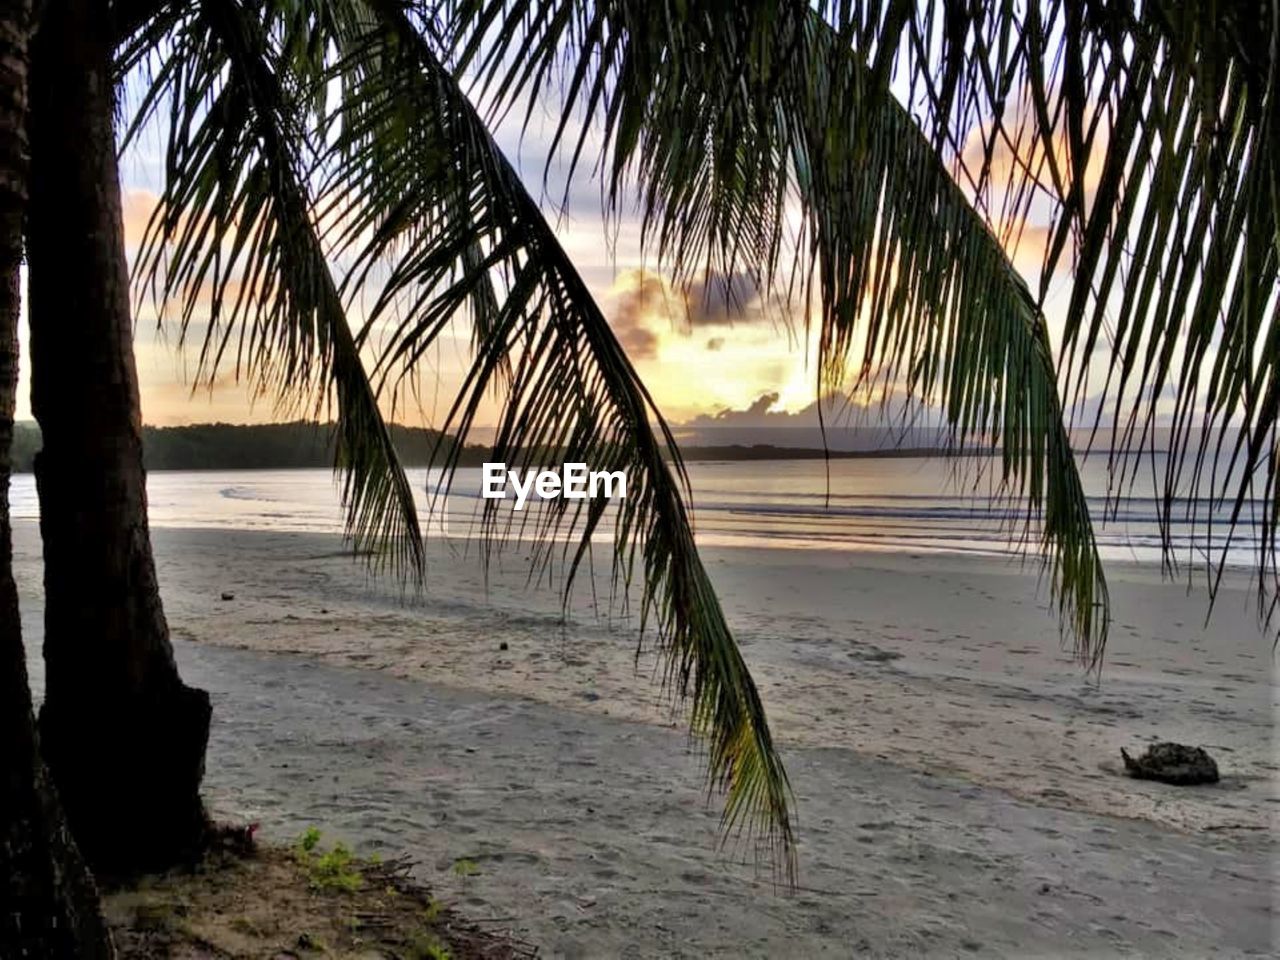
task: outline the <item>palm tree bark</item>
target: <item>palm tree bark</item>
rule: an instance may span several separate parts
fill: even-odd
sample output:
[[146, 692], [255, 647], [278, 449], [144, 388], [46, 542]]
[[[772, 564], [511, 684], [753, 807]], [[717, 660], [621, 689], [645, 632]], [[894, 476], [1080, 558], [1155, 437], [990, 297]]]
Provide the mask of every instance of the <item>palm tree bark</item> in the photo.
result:
[[38, 958], [108, 958], [114, 955], [92, 880], [71, 837], [40, 755], [21, 638], [18, 597], [13, 575], [9, 505], [10, 454], [18, 375], [18, 327], [23, 210], [26, 199], [27, 160], [24, 124], [27, 78], [27, 45], [30, 23], [30, 0], [0, 1], [0, 904], [0, 956]]
[[44, 5], [32, 47], [30, 128], [32, 171], [27, 227], [29, 270], [33, 408], [44, 438], [36, 463], [45, 564], [47, 693], [39, 721], [43, 748], [77, 841], [94, 870], [113, 874], [160, 868], [190, 857], [203, 843], [207, 823], [199, 795], [210, 714], [208, 694], [185, 686], [178, 675], [158, 588], [148, 528], [138, 383], [132, 345], [132, 321], [113, 122], [110, 13], [104, 0], [49, 0]]

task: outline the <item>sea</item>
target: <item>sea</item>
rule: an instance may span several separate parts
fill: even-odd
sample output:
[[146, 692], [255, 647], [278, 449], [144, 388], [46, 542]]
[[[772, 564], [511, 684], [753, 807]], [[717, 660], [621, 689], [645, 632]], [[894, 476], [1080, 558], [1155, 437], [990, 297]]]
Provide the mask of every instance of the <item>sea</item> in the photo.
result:
[[[863, 551], [872, 550], [997, 555], [1035, 550], [1041, 527], [1018, 494], [999, 485], [999, 459], [896, 456], [824, 460], [701, 461], [687, 464], [696, 537], [701, 545]], [[1103, 559], [1156, 563], [1164, 558], [1178, 564], [1226, 561], [1228, 566], [1256, 566], [1262, 542], [1262, 521], [1256, 503], [1248, 502], [1229, 538], [1232, 503], [1188, 496], [1172, 500], [1166, 554], [1162, 550], [1162, 499], [1156, 495], [1163, 465], [1156, 462], [1119, 490], [1104, 458], [1087, 458], [1080, 468]], [[328, 469], [241, 471], [152, 471], [148, 478], [149, 517], [154, 527], [324, 532], [342, 531], [341, 484]], [[409, 470], [427, 537], [479, 537], [478, 518], [486, 502], [480, 499], [481, 470], [459, 469], [446, 498], [439, 470]], [[38, 519], [38, 503], [31, 475], [15, 475], [10, 489], [14, 519]], [[597, 537], [612, 537], [606, 525]]]

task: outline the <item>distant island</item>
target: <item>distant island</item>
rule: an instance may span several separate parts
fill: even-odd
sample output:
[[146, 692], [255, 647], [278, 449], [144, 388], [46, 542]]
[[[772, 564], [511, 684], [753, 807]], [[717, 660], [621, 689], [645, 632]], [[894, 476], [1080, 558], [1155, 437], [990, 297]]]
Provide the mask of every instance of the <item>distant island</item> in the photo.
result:
[[[306, 421], [286, 423], [253, 425], [216, 423], [171, 427], [144, 426], [144, 462], [148, 470], [211, 470], [325, 468], [335, 464], [332, 425]], [[679, 452], [685, 461], [799, 460], [931, 456], [990, 454], [986, 449], [957, 451], [941, 447], [888, 448], [860, 451], [825, 451], [819, 448], [795, 448], [770, 444], [682, 445]], [[441, 462], [457, 443], [454, 438], [432, 429], [391, 425], [391, 436], [405, 467], [423, 467]], [[33, 421], [16, 423], [13, 449], [13, 471], [29, 473], [41, 443], [39, 428]], [[492, 456], [488, 446], [470, 443], [461, 450], [458, 460], [461, 466], [479, 466]]]
[[[307, 420], [273, 424], [235, 424], [217, 423], [170, 427], [143, 426], [144, 464], [148, 470], [207, 470], [274, 469], [332, 467], [335, 459], [332, 425]], [[405, 466], [428, 466], [434, 454], [441, 455], [453, 449], [453, 439], [433, 430], [391, 424], [392, 440]], [[16, 423], [13, 447], [13, 471], [29, 473], [41, 443], [39, 427], [32, 421]], [[464, 464], [479, 465], [484, 458], [481, 446], [464, 449]]]

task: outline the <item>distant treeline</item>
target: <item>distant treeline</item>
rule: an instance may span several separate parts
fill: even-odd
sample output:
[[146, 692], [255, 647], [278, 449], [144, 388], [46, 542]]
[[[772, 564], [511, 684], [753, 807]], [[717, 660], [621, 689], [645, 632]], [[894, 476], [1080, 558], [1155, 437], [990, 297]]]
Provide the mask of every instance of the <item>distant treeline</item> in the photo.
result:
[[[209, 424], [175, 427], [144, 427], [144, 462], [148, 470], [268, 469], [330, 467], [335, 463], [334, 434], [328, 425], [300, 421], [290, 423], [257, 425]], [[392, 440], [404, 465], [427, 466], [441, 436], [439, 431], [394, 425], [391, 429]], [[38, 425], [30, 422], [16, 424], [13, 452], [13, 469], [18, 472], [29, 472], [41, 442]], [[466, 465], [478, 465], [485, 460], [486, 448], [475, 446], [464, 449], [461, 460]], [[438, 451], [441, 456], [452, 449], [454, 441], [446, 436]]]
[[[259, 425], [209, 424], [175, 427], [144, 427], [144, 463], [149, 470], [272, 469], [330, 467], [334, 464], [333, 432], [328, 425], [305, 421]], [[736, 461], [823, 458], [824, 450], [761, 445], [681, 446], [681, 456], [687, 461], [728, 460]], [[406, 467], [430, 466], [434, 452], [439, 463], [454, 447], [455, 440], [434, 430], [394, 425], [390, 428], [394, 445]], [[38, 426], [31, 421], [16, 424], [13, 452], [13, 471], [29, 473], [41, 440]], [[948, 451], [936, 449], [889, 449], [863, 452], [831, 451], [830, 458], [937, 456]], [[482, 445], [466, 445], [458, 458], [462, 466], [478, 466], [490, 457], [490, 449]], [[561, 459], [553, 456], [542, 459], [549, 463]]]

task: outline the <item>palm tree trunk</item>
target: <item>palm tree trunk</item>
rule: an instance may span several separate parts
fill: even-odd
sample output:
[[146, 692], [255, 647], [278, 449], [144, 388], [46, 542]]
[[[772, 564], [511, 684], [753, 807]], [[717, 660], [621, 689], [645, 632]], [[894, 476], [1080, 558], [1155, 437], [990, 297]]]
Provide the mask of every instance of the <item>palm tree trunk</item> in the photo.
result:
[[47, 0], [32, 44], [30, 125], [32, 172], [27, 224], [34, 410], [44, 442], [36, 464], [45, 565], [47, 694], [40, 718], [43, 748], [77, 842], [96, 872], [121, 873], [161, 868], [192, 855], [203, 842], [207, 822], [199, 796], [210, 715], [208, 695], [183, 685], [176, 668], [158, 588], [148, 529], [138, 384], [132, 345], [132, 320], [113, 124], [114, 99], [108, 5], [104, 0]]
[[115, 954], [98, 905], [96, 889], [70, 835], [39, 752], [20, 630], [18, 596], [13, 576], [9, 506], [10, 455], [17, 385], [18, 357], [19, 269], [22, 250], [22, 220], [26, 194], [26, 144], [24, 130], [30, 0], [1, 0], [0, 5], [0, 905], [0, 956], [38, 958], [109, 958]]

